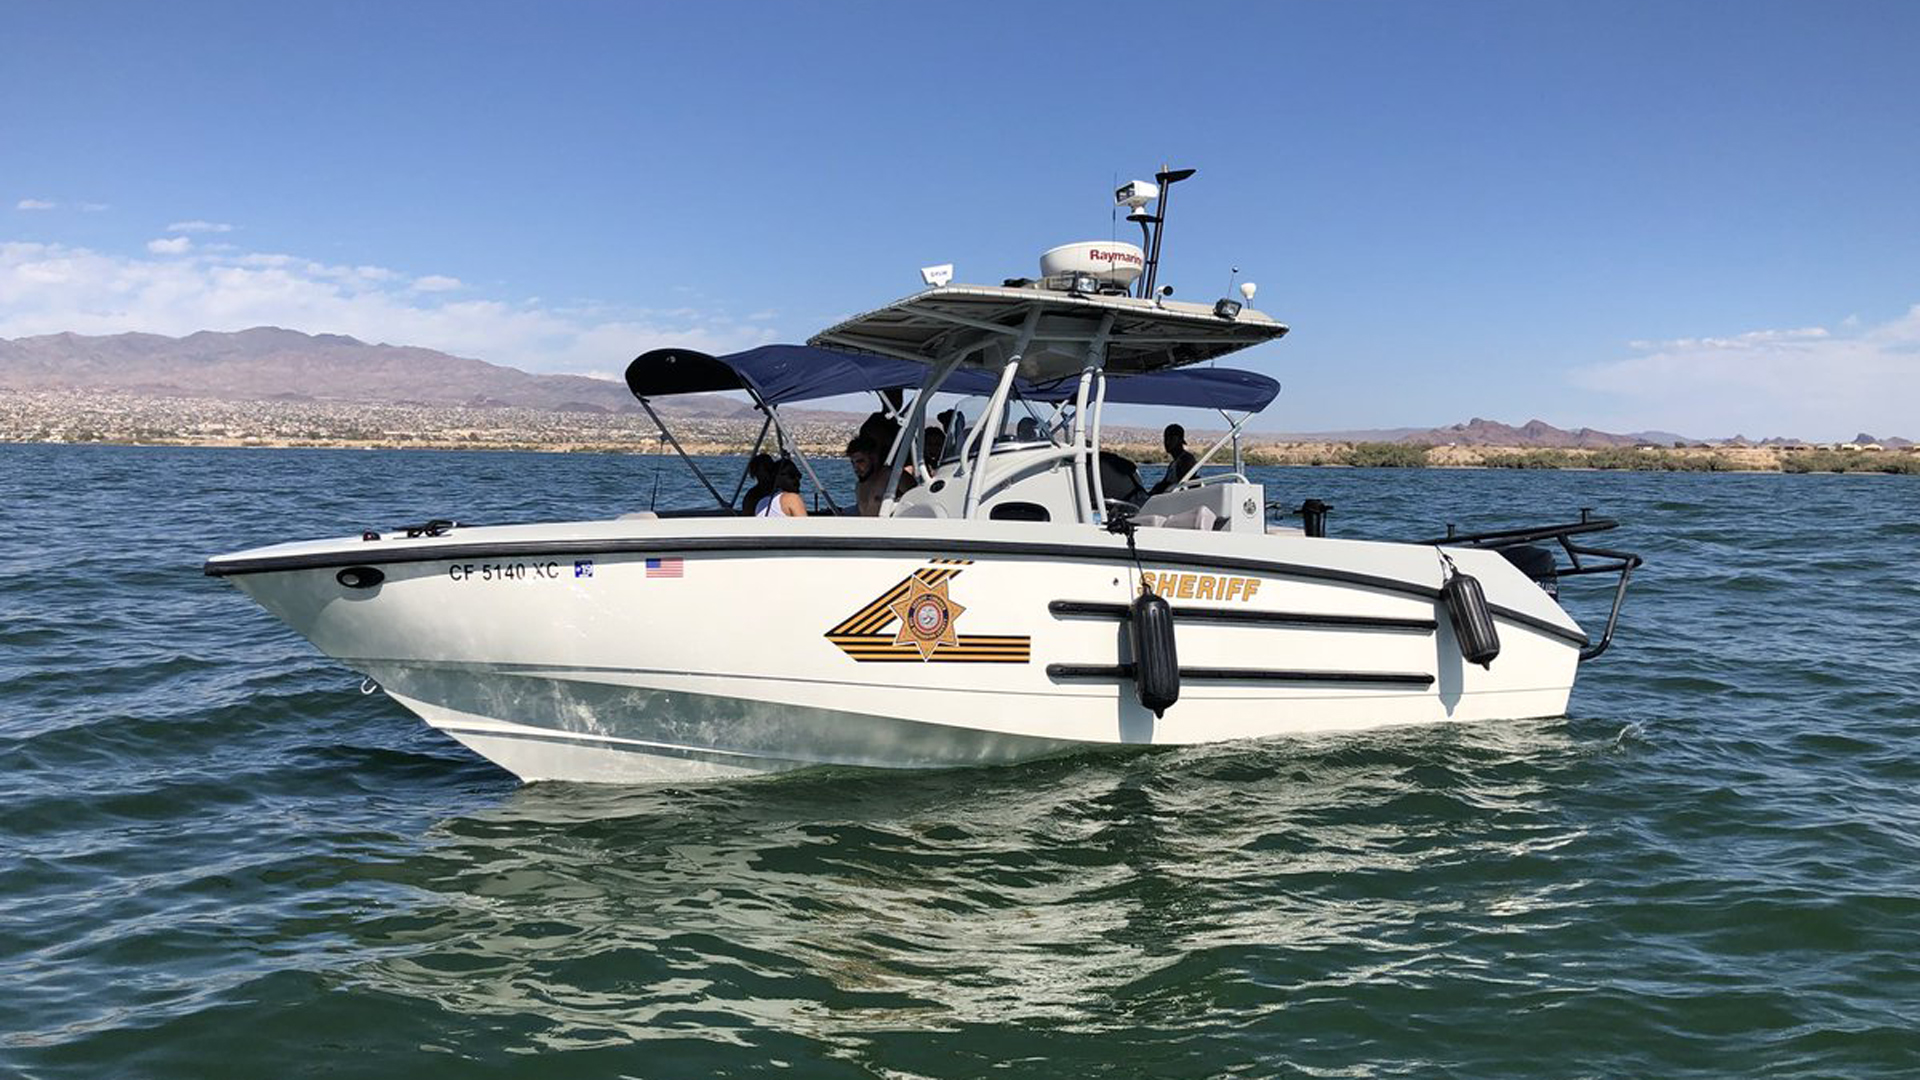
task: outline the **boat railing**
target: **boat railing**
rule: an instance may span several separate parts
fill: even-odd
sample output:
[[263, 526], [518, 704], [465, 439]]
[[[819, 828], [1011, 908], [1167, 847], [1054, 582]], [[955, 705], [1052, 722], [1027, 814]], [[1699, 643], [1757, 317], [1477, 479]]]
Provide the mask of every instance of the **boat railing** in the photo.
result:
[[1231, 471], [1200, 476], [1196, 476], [1190, 471], [1186, 479], [1182, 481], [1179, 487], [1192, 488], [1203, 487], [1215, 484], [1228, 482], [1251, 483], [1250, 479], [1243, 473], [1238, 471]]
[[[1593, 516], [1591, 508], [1581, 508], [1579, 521], [1461, 534], [1449, 523], [1446, 535], [1415, 542], [1438, 547], [1464, 547], [1498, 551], [1531, 578], [1556, 594], [1559, 578], [1603, 574], [1618, 574], [1607, 621], [1600, 638], [1579, 653], [1583, 663], [1604, 653], [1611, 643], [1633, 570], [1645, 564], [1642, 557], [1634, 553], [1575, 542], [1573, 538], [1619, 528], [1618, 520]], [[1554, 558], [1551, 548], [1537, 546], [1549, 541], [1557, 542], [1567, 561], [1563, 564]]]
[[1233, 448], [1233, 464], [1235, 474], [1239, 473], [1243, 467], [1241, 455], [1240, 438], [1243, 427], [1254, 414], [1246, 413], [1237, 418], [1227, 410], [1219, 409], [1220, 415], [1229, 422], [1229, 430], [1223, 434], [1202, 454], [1197, 457], [1194, 465], [1183, 475], [1175, 486], [1188, 486], [1220, 450], [1230, 444]]

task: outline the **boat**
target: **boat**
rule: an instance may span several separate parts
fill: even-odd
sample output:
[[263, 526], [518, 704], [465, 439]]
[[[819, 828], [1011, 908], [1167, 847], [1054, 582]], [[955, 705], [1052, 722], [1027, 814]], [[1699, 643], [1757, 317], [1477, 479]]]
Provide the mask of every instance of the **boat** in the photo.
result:
[[[1001, 764], [1107, 746], [1209, 743], [1378, 727], [1554, 717], [1565, 713], [1579, 666], [1607, 650], [1638, 555], [1589, 545], [1617, 522], [1581, 511], [1578, 520], [1395, 542], [1329, 536], [1324, 503], [1279, 507], [1243, 467], [1242, 427], [1279, 393], [1273, 378], [1216, 362], [1287, 335], [1288, 326], [1253, 308], [1254, 286], [1213, 303], [1176, 302], [1157, 280], [1168, 188], [1191, 171], [1165, 171], [1116, 192], [1144, 243], [1086, 242], [1049, 250], [1036, 277], [955, 284], [950, 267], [926, 268], [921, 290], [792, 343], [718, 357], [680, 348], [646, 351], [627, 367], [628, 386], [714, 499], [707, 508], [611, 508], [606, 520], [488, 526], [442, 520], [216, 555], [204, 565], [424, 721], [526, 781], [642, 782], [749, 776], [812, 766], [932, 768]], [[742, 477], [729, 495], [683, 448], [653, 404], [666, 396], [722, 391], [746, 395], [763, 419], [758, 445], [793, 459], [814, 501], [806, 517], [741, 514]], [[868, 429], [884, 438], [877, 514], [860, 515], [807, 458], [782, 407], [867, 393], [880, 405]], [[1180, 473], [1149, 489], [1134, 464], [1101, 444], [1109, 404], [1215, 409], [1225, 430]], [[1593, 638], [1558, 603], [1562, 582], [1606, 574], [1616, 582], [1602, 634]]]

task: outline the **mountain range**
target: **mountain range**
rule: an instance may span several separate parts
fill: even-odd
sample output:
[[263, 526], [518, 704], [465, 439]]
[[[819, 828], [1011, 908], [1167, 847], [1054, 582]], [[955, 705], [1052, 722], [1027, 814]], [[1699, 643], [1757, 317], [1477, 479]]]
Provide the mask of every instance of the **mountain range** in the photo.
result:
[[[249, 401], [309, 401], [478, 407], [519, 407], [557, 411], [594, 412], [639, 411], [639, 406], [622, 382], [572, 375], [543, 375], [419, 347], [371, 344], [344, 335], [303, 333], [271, 326], [235, 332], [202, 331], [178, 338], [144, 333], [91, 336], [64, 333], [0, 341], [0, 389], [107, 391], [143, 396], [199, 397]], [[752, 407], [733, 399], [703, 396], [705, 401], [678, 400], [677, 415], [747, 415]]]
[[1671, 432], [1651, 431], [1615, 434], [1584, 427], [1568, 431], [1535, 419], [1517, 427], [1496, 421], [1473, 418], [1468, 423], [1411, 432], [1394, 441], [1440, 445], [1601, 449], [1649, 444], [1668, 446], [1676, 442], [1692, 443], [1696, 441]]
[[[622, 382], [575, 375], [539, 374], [420, 347], [369, 343], [339, 334], [310, 334], [271, 326], [232, 332], [203, 331], [179, 337], [140, 333], [92, 336], [64, 333], [0, 340], [0, 390], [115, 392], [143, 396], [199, 397], [246, 401], [316, 401], [616, 413], [640, 408]], [[1466, 423], [1428, 429], [1402, 428], [1286, 435], [1301, 441], [1377, 441], [1510, 447], [1599, 448], [1698, 441], [1670, 432], [1609, 433], [1583, 427], [1569, 432], [1536, 419], [1518, 427], [1477, 417]], [[720, 395], [690, 395], [655, 404], [664, 413], [686, 417], [742, 418], [757, 415], [745, 401]], [[1863, 433], [1854, 442], [1899, 446], [1912, 445], [1903, 438], [1875, 439]], [[1729, 445], [1756, 445], [1736, 435]], [[1757, 446], [1796, 441], [1768, 439]]]

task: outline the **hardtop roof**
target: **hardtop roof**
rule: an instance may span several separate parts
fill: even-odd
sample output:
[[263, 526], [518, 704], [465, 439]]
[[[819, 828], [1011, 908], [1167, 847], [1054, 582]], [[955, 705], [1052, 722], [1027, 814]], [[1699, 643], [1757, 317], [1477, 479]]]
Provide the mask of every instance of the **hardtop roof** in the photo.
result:
[[1243, 308], [1234, 319], [1217, 316], [1211, 306], [1122, 296], [1072, 294], [1033, 287], [949, 285], [929, 289], [842, 322], [811, 337], [807, 344], [932, 363], [963, 354], [963, 364], [998, 368], [1012, 353], [1019, 329], [1036, 307], [1040, 313], [1034, 341], [1022, 357], [1021, 374], [1030, 378], [1055, 378], [1079, 369], [1105, 315], [1114, 316], [1106, 341], [1106, 370], [1116, 374], [1135, 374], [1207, 361], [1281, 337], [1289, 328], [1252, 308]]

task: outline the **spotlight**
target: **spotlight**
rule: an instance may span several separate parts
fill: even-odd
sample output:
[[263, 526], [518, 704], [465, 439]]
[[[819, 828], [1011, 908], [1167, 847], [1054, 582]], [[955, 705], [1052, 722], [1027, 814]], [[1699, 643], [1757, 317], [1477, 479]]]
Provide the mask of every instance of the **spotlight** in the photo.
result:
[[1241, 302], [1223, 298], [1214, 305], [1213, 314], [1217, 317], [1227, 320], [1234, 320], [1241, 311], [1243, 306]]
[[1141, 212], [1146, 204], [1159, 196], [1159, 188], [1151, 181], [1134, 180], [1115, 190], [1115, 205], [1125, 205], [1135, 212]]

